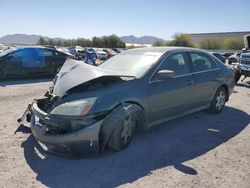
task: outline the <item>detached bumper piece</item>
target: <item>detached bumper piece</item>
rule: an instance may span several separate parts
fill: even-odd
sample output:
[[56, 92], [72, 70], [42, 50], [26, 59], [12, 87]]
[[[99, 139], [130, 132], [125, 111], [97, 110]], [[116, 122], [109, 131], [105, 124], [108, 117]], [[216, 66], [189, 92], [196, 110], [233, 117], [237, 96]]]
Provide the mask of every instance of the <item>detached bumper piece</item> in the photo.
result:
[[44, 150], [61, 155], [87, 156], [91, 156], [95, 155], [99, 153], [99, 136], [100, 128], [102, 124], [103, 120], [99, 117], [91, 116], [81, 116], [77, 117], [67, 116], [57, 116], [44, 112], [42, 106], [47, 102], [43, 101], [47, 99], [40, 99], [42, 100], [37, 100], [31, 104], [30, 108], [30, 112], [31, 116], [30, 123], [32, 133]]

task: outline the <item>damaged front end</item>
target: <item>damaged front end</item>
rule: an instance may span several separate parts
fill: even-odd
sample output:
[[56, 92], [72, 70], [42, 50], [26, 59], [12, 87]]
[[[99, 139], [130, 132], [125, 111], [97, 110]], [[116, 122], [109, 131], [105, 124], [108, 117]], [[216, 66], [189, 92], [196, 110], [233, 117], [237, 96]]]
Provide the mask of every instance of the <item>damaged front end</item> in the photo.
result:
[[39, 143], [42, 147], [46, 151], [58, 154], [66, 155], [68, 154], [78, 156], [87, 155], [93, 155], [98, 154], [100, 150], [99, 145], [99, 136], [100, 128], [102, 124], [105, 114], [101, 113], [93, 115], [77, 116], [70, 116], [54, 115], [49, 113], [50, 106], [57, 100], [53, 98], [45, 97], [46, 98], [37, 99], [32, 102], [28, 107], [23, 117], [28, 122], [30, 122], [30, 125], [33, 136], [37, 139]]
[[91, 155], [99, 153], [103, 148], [102, 140], [100, 140], [100, 133], [102, 124], [104, 119], [111, 109], [105, 108], [100, 109], [98, 106], [102, 94], [103, 88], [107, 88], [120, 83], [124, 82], [134, 77], [127, 75], [121, 75], [104, 70], [72, 60], [67, 60], [58, 75], [56, 80], [54, 82], [54, 86], [47, 91], [43, 98], [33, 100], [33, 102], [29, 104], [22, 117], [17, 122], [21, 122], [25, 120], [30, 123], [32, 133], [39, 143], [46, 151], [59, 154], [86, 155]]

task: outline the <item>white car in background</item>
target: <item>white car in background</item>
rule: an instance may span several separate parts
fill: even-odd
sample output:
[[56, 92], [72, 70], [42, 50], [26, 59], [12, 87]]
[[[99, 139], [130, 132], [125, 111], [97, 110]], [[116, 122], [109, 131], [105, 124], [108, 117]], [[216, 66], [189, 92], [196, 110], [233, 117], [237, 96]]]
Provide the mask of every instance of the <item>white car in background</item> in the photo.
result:
[[107, 53], [101, 50], [97, 51], [96, 50], [96, 55], [98, 59], [105, 60], [109, 59], [108, 58], [108, 57]]
[[0, 53], [6, 49], [6, 46], [2, 44], [0, 44]]

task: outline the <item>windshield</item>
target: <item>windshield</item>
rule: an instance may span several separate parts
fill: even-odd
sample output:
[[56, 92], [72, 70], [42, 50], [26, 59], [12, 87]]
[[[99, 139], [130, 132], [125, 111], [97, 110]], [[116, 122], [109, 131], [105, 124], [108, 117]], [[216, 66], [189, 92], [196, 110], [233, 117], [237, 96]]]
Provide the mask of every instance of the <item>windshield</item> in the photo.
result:
[[159, 52], [135, 52], [129, 53], [125, 52], [127, 53], [121, 53], [117, 55], [106, 61], [102, 64], [99, 67], [110, 70], [115, 71], [121, 72], [127, 75], [132, 75], [138, 77], [140, 77], [144, 75], [151, 67], [160, 57], [163, 54]]
[[88, 52], [93, 53], [95, 53], [95, 50], [93, 49], [88, 49]]

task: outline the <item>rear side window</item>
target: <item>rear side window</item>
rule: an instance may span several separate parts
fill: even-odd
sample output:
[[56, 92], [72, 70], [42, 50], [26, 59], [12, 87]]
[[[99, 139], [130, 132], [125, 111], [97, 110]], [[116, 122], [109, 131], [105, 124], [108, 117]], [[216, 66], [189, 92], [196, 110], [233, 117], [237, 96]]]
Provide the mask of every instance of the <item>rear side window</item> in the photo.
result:
[[184, 75], [190, 73], [190, 70], [188, 62], [186, 60], [185, 54], [183, 53], [178, 53], [171, 55], [167, 58], [164, 61], [161, 65], [160, 70], [170, 70], [174, 71], [176, 76]]
[[190, 54], [192, 62], [193, 67], [193, 71], [196, 72], [210, 70], [217, 68], [218, 68], [215, 62], [213, 62], [213, 61], [207, 54], [203, 53], [201, 53], [191, 52]]
[[53, 56], [53, 52], [49, 50], [45, 49], [36, 49], [36, 50], [38, 54], [38, 56], [43, 57], [43, 56], [46, 57], [52, 57]]

